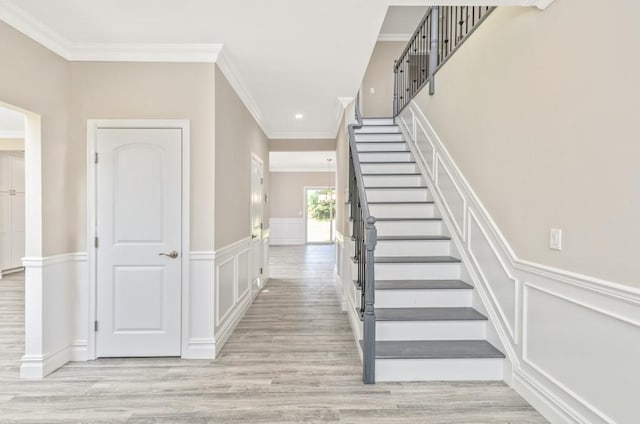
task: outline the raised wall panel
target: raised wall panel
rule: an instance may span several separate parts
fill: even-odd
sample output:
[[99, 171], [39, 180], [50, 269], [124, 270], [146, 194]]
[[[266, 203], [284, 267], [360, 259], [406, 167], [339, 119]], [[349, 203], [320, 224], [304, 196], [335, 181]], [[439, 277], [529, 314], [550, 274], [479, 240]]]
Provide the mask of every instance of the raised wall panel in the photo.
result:
[[429, 139], [426, 134], [426, 132], [420, 122], [416, 120], [416, 137], [415, 142], [417, 150], [423, 161], [427, 170], [431, 177], [433, 177], [434, 161], [434, 156], [435, 150], [433, 144]]
[[237, 281], [237, 286], [238, 300], [242, 299], [249, 293], [250, 289], [249, 262], [249, 252], [250, 251], [246, 250], [238, 254], [237, 259], [238, 274]]
[[436, 173], [437, 177], [436, 182], [437, 188], [445, 202], [444, 206], [449, 211], [450, 215], [453, 219], [454, 226], [462, 240], [464, 240], [466, 207], [466, 200], [460, 189], [450, 174], [439, 155], [436, 154]]
[[217, 325], [223, 322], [232, 309], [235, 304], [235, 264], [233, 259], [231, 259], [218, 266], [217, 275], [216, 318]]

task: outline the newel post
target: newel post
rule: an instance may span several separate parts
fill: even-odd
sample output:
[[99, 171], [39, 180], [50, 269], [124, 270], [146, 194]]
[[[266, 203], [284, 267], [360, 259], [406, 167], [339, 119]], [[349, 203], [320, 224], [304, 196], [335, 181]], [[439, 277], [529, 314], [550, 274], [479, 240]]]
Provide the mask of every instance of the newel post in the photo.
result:
[[375, 225], [376, 219], [370, 216], [366, 218], [366, 230], [365, 234], [366, 256], [365, 283], [366, 287], [364, 303], [363, 326], [363, 380], [365, 384], [375, 384], [376, 333], [376, 321], [374, 305], [375, 299], [375, 267], [374, 252], [377, 241], [377, 231]]
[[431, 10], [431, 24], [430, 45], [428, 57], [429, 61], [428, 72], [429, 70], [429, 94], [434, 96], [435, 90], [435, 72], [438, 65], [439, 36], [439, 6], [434, 6]]

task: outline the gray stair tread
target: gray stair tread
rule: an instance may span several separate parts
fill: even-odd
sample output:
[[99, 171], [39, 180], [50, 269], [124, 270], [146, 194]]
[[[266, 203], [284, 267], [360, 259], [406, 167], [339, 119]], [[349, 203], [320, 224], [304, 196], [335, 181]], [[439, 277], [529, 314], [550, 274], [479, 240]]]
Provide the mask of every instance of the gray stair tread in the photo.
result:
[[376, 280], [376, 290], [466, 290], [473, 289], [472, 286], [461, 280]]
[[419, 176], [422, 174], [418, 173], [412, 173], [414, 172], [410, 173], [362, 173], [363, 176]]
[[376, 221], [381, 222], [379, 221], [386, 222], [401, 222], [406, 221], [410, 222], [419, 221], [442, 221], [442, 218], [436, 218], [438, 217], [430, 218], [423, 218], [418, 217], [414, 218], [377, 218]]
[[376, 239], [379, 241], [446, 241], [451, 240], [449, 236], [435, 235], [426, 235], [422, 236], [409, 235], [405, 236], [380, 236]]
[[401, 164], [413, 164], [417, 163], [413, 160], [408, 160], [406, 161], [360, 161], [360, 164], [390, 164], [394, 165]]
[[488, 318], [476, 310], [469, 307], [444, 307], [436, 308], [431, 307], [427, 308], [375, 308], [376, 321], [484, 321]]
[[481, 359], [504, 358], [505, 355], [488, 342], [484, 340], [432, 340], [428, 341], [376, 341], [376, 358], [381, 359]]
[[384, 256], [382, 257], [375, 257], [375, 263], [402, 263], [407, 264], [412, 263], [457, 263], [461, 262], [460, 259], [454, 257], [448, 256]]
[[[357, 145], [364, 144], [370, 144], [375, 145], [387, 143], [406, 143], [406, 140], [381, 140], [379, 141], [356, 141]], [[356, 135], [369, 134], [373, 134], [371, 133], [363, 132], [365, 133], [356, 133]], [[387, 134], [397, 134], [392, 132], [393, 133], [384, 133]]]
[[379, 205], [383, 204], [387, 205], [389, 204], [393, 205], [414, 204], [434, 204], [434, 202], [432, 201], [379, 201], [381, 202], [376, 201], [374, 202], [368, 202], [369, 205], [375, 204]]
[[420, 185], [418, 186], [367, 186], [366, 185], [365, 190], [394, 190], [423, 189], [427, 189], [429, 188], [425, 185]]
[[384, 154], [403, 153], [411, 153], [411, 151], [407, 150], [403, 151], [395, 150], [358, 150], [358, 154], [364, 153], [368, 154], [377, 153]]

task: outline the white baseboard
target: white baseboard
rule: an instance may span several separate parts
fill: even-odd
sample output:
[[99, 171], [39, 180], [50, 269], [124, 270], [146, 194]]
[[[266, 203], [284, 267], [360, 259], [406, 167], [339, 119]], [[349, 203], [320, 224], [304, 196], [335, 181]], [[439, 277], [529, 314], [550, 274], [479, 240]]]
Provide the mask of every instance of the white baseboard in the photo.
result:
[[215, 348], [216, 344], [214, 338], [208, 339], [198, 339], [194, 338], [188, 340], [187, 343], [186, 350], [183, 350], [182, 355], [182, 359], [211, 359], [215, 358], [216, 350]]
[[86, 361], [88, 353], [86, 340], [76, 341], [56, 351], [38, 355], [24, 355], [21, 360], [20, 377], [26, 379], [41, 379], [58, 369], [70, 361]]
[[474, 306], [485, 310], [495, 331], [495, 340], [489, 340], [503, 349], [511, 365], [511, 375], [504, 377], [522, 395], [552, 422], [577, 422], [592, 423], [633, 422], [637, 417], [636, 405], [627, 394], [633, 392], [637, 383], [631, 376], [640, 374], [640, 289], [527, 261], [517, 257], [507, 241], [456, 164], [443, 143], [416, 103], [412, 102], [401, 114], [398, 121], [448, 228], [457, 251], [465, 265], [468, 282], [475, 286]]

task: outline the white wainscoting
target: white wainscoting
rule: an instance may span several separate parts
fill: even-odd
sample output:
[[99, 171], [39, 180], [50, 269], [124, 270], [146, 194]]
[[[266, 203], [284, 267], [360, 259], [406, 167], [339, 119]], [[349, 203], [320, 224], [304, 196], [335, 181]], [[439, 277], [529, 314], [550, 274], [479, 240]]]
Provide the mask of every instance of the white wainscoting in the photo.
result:
[[[249, 270], [250, 262], [250, 238], [246, 238], [217, 251], [215, 255], [214, 328], [214, 335], [215, 355], [218, 354], [249, 307], [255, 297], [251, 288], [251, 279]], [[268, 238], [264, 238], [264, 244], [268, 244]], [[267, 262], [264, 267], [268, 269]], [[266, 278], [264, 273], [262, 278]]]
[[513, 369], [505, 380], [552, 422], [573, 423], [632, 423], [638, 420], [637, 385], [640, 369], [640, 290], [614, 283], [526, 261], [518, 258], [450, 156], [443, 143], [416, 104], [412, 102], [402, 113], [398, 121], [414, 153], [446, 223], [453, 231], [452, 238], [467, 268], [471, 280], [489, 316]]
[[88, 356], [88, 304], [87, 253], [71, 253], [67, 254], [37, 258], [23, 258], [26, 273], [25, 290], [25, 353], [21, 360], [20, 374], [22, 378], [43, 378], [69, 361], [86, 361]]
[[301, 245], [305, 244], [305, 223], [303, 218], [270, 218], [270, 245]]
[[188, 323], [186, 330], [188, 334], [183, 339], [182, 357], [186, 359], [213, 359], [215, 355], [214, 320], [214, 303], [215, 269], [216, 252], [210, 251], [191, 251], [190, 256], [190, 271]]

